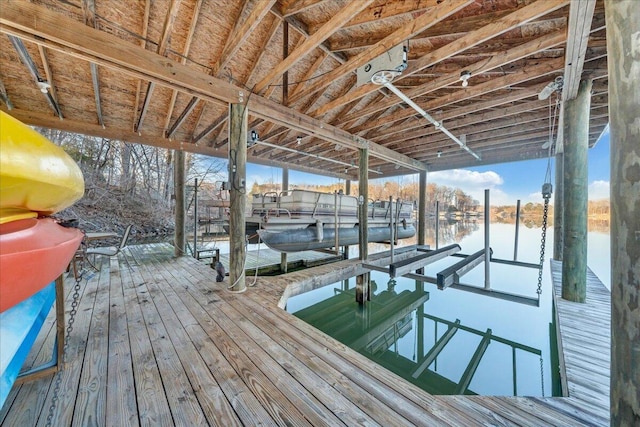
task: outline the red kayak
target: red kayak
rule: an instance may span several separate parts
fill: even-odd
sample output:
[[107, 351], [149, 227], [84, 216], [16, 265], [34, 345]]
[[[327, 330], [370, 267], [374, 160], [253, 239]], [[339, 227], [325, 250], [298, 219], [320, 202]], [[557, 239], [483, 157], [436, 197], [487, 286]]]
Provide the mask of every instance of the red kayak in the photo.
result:
[[78, 229], [62, 227], [50, 218], [39, 219], [31, 218], [0, 224], [0, 313], [30, 297], [45, 287], [63, 273], [79, 247], [84, 234]]

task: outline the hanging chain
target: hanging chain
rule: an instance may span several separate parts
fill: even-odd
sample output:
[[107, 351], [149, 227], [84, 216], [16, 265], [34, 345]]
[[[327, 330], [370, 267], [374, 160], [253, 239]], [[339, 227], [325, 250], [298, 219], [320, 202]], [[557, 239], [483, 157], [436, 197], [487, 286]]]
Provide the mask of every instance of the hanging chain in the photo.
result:
[[55, 381], [53, 390], [51, 403], [46, 420], [46, 427], [51, 427], [54, 413], [59, 397], [58, 395], [62, 379], [62, 367], [65, 362], [69, 345], [69, 339], [73, 329], [73, 325], [79, 304], [80, 291], [81, 287], [81, 282], [84, 274], [83, 265], [81, 265], [80, 272], [75, 279], [75, 284], [72, 297], [71, 310], [67, 324], [62, 353], [62, 359], [58, 361], [58, 369], [55, 375]]
[[540, 251], [540, 258], [538, 279], [537, 286], [537, 293], [539, 297], [542, 292], [543, 269], [545, 256], [546, 238], [547, 224], [549, 201], [551, 196], [552, 190], [552, 186], [548, 183], [544, 183], [542, 189], [544, 201], [541, 244]]
[[545, 397], [544, 384], [544, 373], [543, 360], [541, 355], [540, 357], [540, 365], [541, 379], [541, 383], [542, 397]]

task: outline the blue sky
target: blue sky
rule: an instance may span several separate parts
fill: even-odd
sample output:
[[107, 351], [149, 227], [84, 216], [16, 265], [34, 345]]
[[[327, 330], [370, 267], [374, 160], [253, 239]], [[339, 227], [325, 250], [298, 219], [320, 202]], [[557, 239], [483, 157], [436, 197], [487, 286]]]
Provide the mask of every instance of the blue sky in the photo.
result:
[[[547, 158], [520, 162], [498, 164], [486, 166], [429, 173], [427, 180], [431, 182], [452, 187], [458, 187], [478, 200], [482, 202], [484, 198], [484, 189], [491, 189], [491, 205], [514, 204], [519, 199], [523, 202], [542, 202], [541, 189], [547, 169]], [[607, 131], [596, 145], [590, 149], [588, 155], [589, 163], [588, 167], [589, 199], [595, 200], [609, 197], [610, 164], [609, 159], [609, 135]], [[280, 183], [282, 178], [281, 168], [247, 164], [247, 182], [250, 187], [254, 182], [263, 183], [269, 182]], [[318, 176], [291, 170], [289, 177], [290, 184], [327, 184], [341, 182], [338, 179]], [[388, 180], [418, 181], [417, 175], [409, 175], [401, 178], [395, 177]], [[555, 183], [555, 165], [552, 159], [551, 183]]]

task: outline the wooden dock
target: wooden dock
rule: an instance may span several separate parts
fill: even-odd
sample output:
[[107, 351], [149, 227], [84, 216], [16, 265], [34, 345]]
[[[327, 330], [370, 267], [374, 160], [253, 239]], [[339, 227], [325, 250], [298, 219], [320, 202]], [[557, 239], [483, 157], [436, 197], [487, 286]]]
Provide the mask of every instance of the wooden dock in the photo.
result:
[[[341, 269], [352, 270], [356, 260], [344, 261], [278, 277], [259, 277], [255, 286], [238, 295], [226, 291], [227, 282], [217, 283], [209, 266], [190, 257], [173, 258], [171, 247], [161, 244], [128, 247], [117, 258], [105, 259], [100, 270], [83, 282], [78, 311], [67, 349], [67, 359], [51, 426], [89, 425], [130, 426], [284, 425], [309, 426], [335, 425], [430, 426], [516, 425], [541, 426], [609, 425], [607, 409], [592, 400], [573, 396], [566, 398], [432, 396], [277, 307], [285, 287], [305, 275], [316, 276]], [[14, 387], [0, 413], [0, 424], [8, 426], [44, 426], [54, 393], [51, 377]], [[49, 353], [55, 328], [50, 321], [38, 340], [28, 364], [33, 363]], [[64, 288], [70, 289], [74, 283], [70, 276]], [[73, 297], [67, 295], [67, 311]]]
[[562, 299], [562, 263], [551, 260], [551, 269], [554, 287], [554, 302], [556, 307], [560, 352], [564, 366], [561, 373], [564, 392], [587, 410], [593, 410], [595, 414], [610, 413], [610, 361], [611, 323], [611, 293], [591, 270], [587, 270], [587, 295], [585, 304], [572, 302]]

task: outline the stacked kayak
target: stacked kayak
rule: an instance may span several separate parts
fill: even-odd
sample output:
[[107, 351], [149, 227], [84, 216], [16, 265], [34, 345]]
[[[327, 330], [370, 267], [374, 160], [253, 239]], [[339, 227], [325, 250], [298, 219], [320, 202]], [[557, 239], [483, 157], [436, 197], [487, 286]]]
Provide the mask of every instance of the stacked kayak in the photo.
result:
[[60, 148], [32, 129], [0, 110], [0, 313], [29, 298], [47, 286], [64, 271], [78, 248], [84, 233], [76, 229], [63, 227], [50, 218], [43, 217], [57, 212], [71, 205], [84, 194], [84, 181], [81, 171], [72, 158]]

